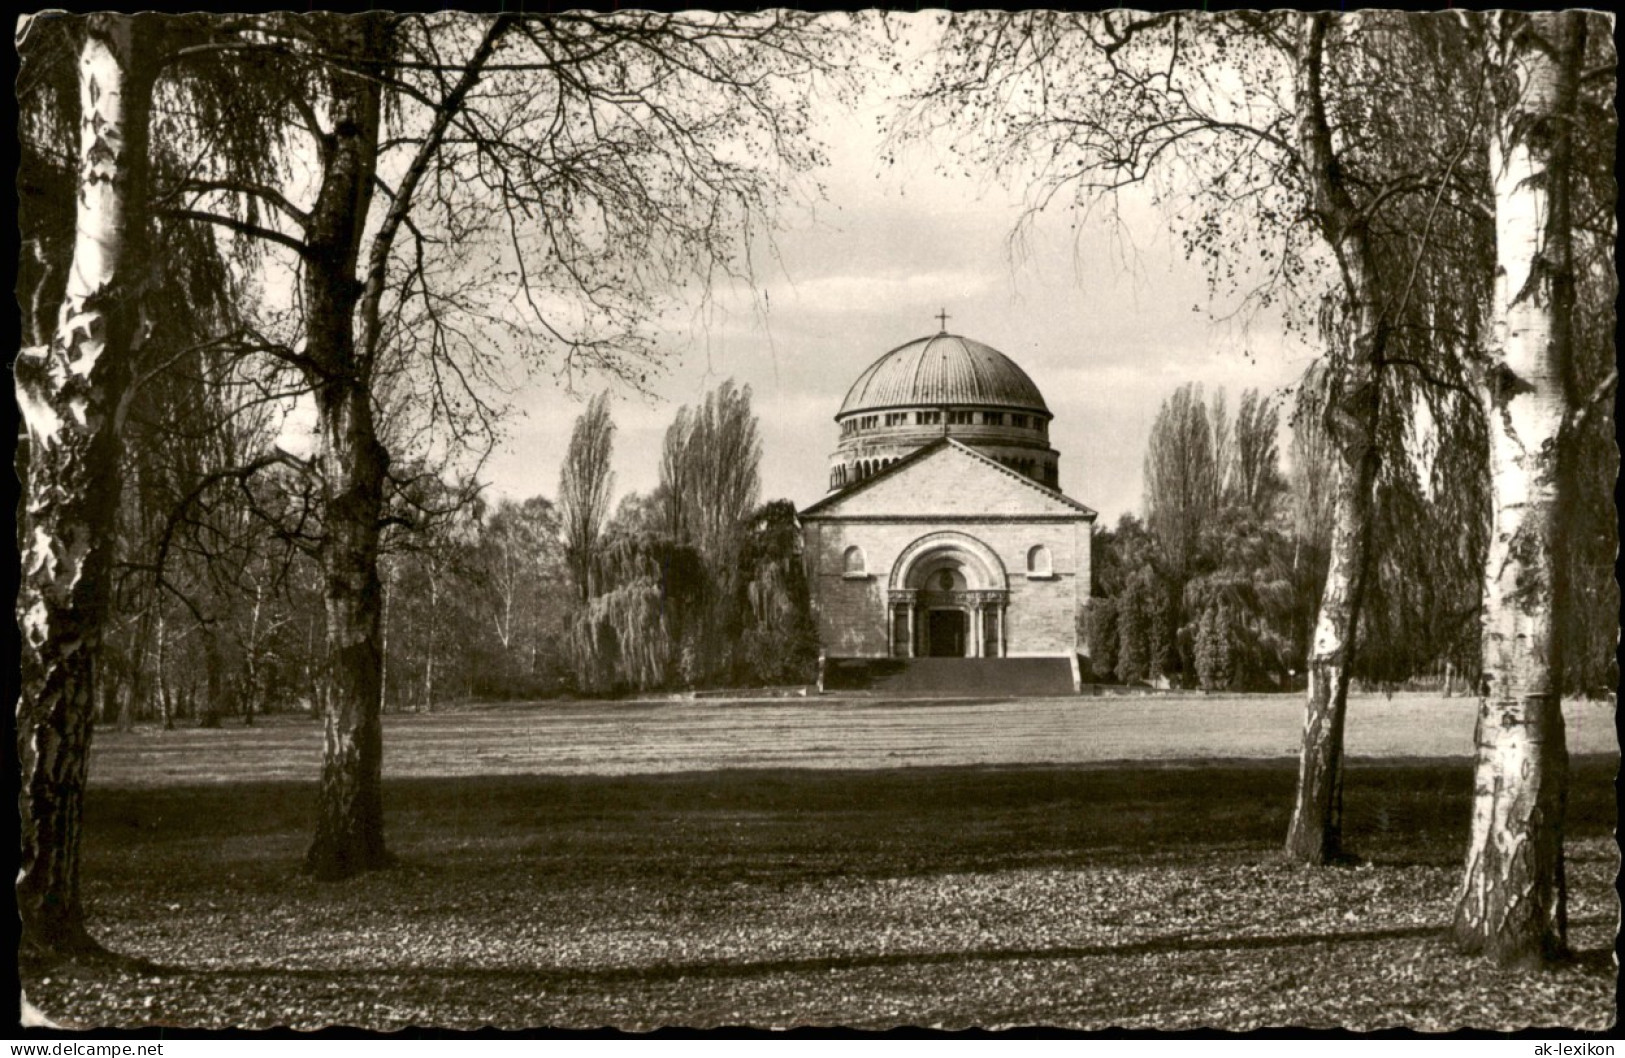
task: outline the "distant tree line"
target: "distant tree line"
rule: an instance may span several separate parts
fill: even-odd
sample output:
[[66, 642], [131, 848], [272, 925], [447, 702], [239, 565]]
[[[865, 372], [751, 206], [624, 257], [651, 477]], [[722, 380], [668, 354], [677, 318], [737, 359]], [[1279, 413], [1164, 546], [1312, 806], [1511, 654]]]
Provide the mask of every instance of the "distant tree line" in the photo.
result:
[[[420, 518], [385, 531], [380, 558], [381, 709], [426, 712], [472, 700], [506, 700], [703, 686], [765, 685], [810, 680], [817, 649], [795, 508], [788, 500], [758, 502], [760, 446], [749, 390], [724, 382], [697, 407], [681, 409], [665, 437], [659, 485], [649, 495], [628, 494], [611, 515], [613, 428], [607, 390], [579, 417], [561, 473], [557, 504], [545, 497], [488, 502], [471, 486], [424, 474], [410, 496]], [[263, 508], [293, 502], [298, 477], [267, 467], [245, 481], [213, 482], [187, 444], [151, 444], [132, 449], [134, 485], [122, 494], [122, 590], [105, 646], [96, 717], [105, 722], [216, 725], [228, 719], [247, 724], [266, 712], [317, 710], [321, 693], [320, 650], [325, 621], [315, 569], [265, 526]], [[161, 579], [147, 579], [153, 551], [163, 552]], [[152, 410], [154, 416], [179, 416], [182, 407], [171, 401]], [[214, 431], [201, 435], [216, 445], [236, 435]], [[209, 389], [188, 394], [206, 403]]]
[[[545, 497], [520, 502], [473, 499], [448, 512], [443, 523], [419, 532], [391, 534], [381, 556], [381, 706], [384, 711], [429, 711], [466, 700], [501, 700], [552, 696], [574, 687], [564, 637], [571, 605], [556, 512]], [[325, 620], [313, 569], [304, 561], [281, 561], [272, 554], [245, 552], [237, 563], [193, 552], [189, 543], [179, 539], [171, 544], [162, 591], [128, 572], [105, 644], [97, 688], [96, 719], [122, 727], [139, 722], [215, 726], [227, 720], [249, 724], [266, 713], [315, 711], [321, 702], [320, 641]]]
[[1198, 385], [1188, 383], [1163, 402], [1153, 426], [1144, 467], [1146, 518], [1126, 514], [1114, 529], [1099, 530], [1095, 537], [1095, 595], [1088, 610], [1086, 636], [1094, 678], [1129, 683], [1152, 682], [1207, 689], [1280, 689], [1301, 666], [1319, 578], [1324, 575], [1324, 518], [1313, 496], [1297, 495], [1281, 470], [1278, 452], [1279, 410], [1255, 390], [1245, 391], [1233, 418], [1228, 414], [1222, 390], [1209, 400]]
[[[1084, 631], [1095, 680], [1217, 690], [1277, 690], [1300, 686], [1327, 565], [1331, 530], [1328, 485], [1334, 472], [1323, 422], [1324, 371], [1312, 368], [1296, 388], [1288, 420], [1289, 448], [1282, 460], [1280, 403], [1249, 389], [1231, 419], [1222, 390], [1208, 398], [1194, 383], [1183, 386], [1163, 402], [1152, 428], [1144, 470], [1145, 518], [1131, 514], [1095, 533], [1095, 583]], [[1391, 688], [1422, 679], [1448, 693], [1476, 691], [1480, 669], [1478, 620], [1488, 513], [1482, 473], [1473, 474], [1474, 452], [1468, 446], [1434, 444], [1426, 461], [1404, 454], [1385, 462], [1376, 482], [1374, 512], [1384, 545], [1374, 553], [1352, 675], [1369, 686]], [[1614, 624], [1603, 584], [1573, 595], [1565, 616], [1581, 642], [1603, 642]], [[1566, 690], [1584, 694], [1613, 685], [1613, 659], [1607, 649], [1575, 650], [1566, 658]], [[1604, 532], [1578, 537], [1572, 561], [1598, 563]], [[1610, 467], [1596, 460], [1597, 496]]]

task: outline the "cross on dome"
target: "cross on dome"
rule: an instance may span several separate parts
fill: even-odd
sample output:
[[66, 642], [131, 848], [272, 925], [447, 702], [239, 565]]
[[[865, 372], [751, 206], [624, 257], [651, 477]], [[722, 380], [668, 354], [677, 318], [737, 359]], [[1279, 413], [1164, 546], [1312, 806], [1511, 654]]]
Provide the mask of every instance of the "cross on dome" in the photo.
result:
[[940, 333], [946, 333], [946, 320], [950, 317], [943, 309], [937, 315], [940, 327]]

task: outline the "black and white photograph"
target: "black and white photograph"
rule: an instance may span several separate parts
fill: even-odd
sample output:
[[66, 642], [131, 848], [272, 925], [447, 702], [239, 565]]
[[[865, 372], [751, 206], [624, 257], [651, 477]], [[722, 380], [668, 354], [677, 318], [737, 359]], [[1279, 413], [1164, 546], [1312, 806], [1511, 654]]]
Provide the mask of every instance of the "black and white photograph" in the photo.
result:
[[526, 11], [33, 12], [15, 19], [18, 233], [15, 392], [19, 1038], [217, 1032], [897, 1031], [1546, 1033], [1586, 1041], [1618, 1028], [1618, 675], [1616, 24], [1603, 11]]

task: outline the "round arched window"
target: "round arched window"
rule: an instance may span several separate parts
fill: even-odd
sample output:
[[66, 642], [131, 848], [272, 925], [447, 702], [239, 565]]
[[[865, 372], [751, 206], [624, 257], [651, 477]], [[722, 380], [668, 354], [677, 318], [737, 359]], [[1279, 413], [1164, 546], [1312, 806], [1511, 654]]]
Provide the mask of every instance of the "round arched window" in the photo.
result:
[[1051, 553], [1047, 546], [1040, 544], [1029, 549], [1027, 556], [1027, 575], [1031, 578], [1053, 577], [1053, 565]]
[[843, 558], [843, 572], [846, 577], [866, 577], [866, 565], [864, 553], [859, 546], [851, 546], [845, 550]]

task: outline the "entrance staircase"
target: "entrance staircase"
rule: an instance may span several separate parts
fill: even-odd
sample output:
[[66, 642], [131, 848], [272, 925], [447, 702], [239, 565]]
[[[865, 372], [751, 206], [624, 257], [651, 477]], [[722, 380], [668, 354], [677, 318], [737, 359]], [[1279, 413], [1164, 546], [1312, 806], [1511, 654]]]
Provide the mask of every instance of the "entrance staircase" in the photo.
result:
[[911, 697], [932, 698], [955, 697], [1031, 697], [1071, 695], [1075, 693], [1070, 660], [1061, 658], [918, 658], [912, 659], [828, 658], [824, 667], [824, 689], [826, 693], [854, 692], [880, 697]]

